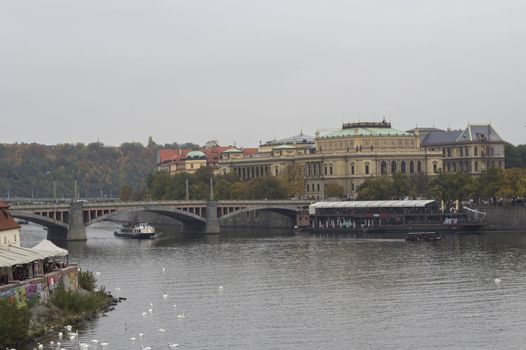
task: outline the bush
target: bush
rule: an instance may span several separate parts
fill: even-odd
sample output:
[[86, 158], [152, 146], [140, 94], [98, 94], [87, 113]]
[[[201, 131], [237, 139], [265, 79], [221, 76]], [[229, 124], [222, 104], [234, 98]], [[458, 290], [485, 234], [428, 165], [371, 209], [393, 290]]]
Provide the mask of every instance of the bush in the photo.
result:
[[61, 284], [53, 292], [51, 296], [51, 302], [59, 308], [69, 313], [75, 314], [85, 312], [94, 312], [107, 301], [108, 296], [102, 292], [97, 292], [86, 295], [82, 295], [75, 291], [69, 290], [65, 290], [64, 286]]
[[0, 344], [5, 345], [15, 345], [27, 340], [29, 327], [30, 313], [26, 307], [19, 308], [15, 303], [10, 303], [4, 300], [0, 300]]
[[91, 271], [84, 271], [80, 270], [78, 275], [79, 287], [88, 291], [92, 292], [95, 290], [97, 281], [95, 277]]

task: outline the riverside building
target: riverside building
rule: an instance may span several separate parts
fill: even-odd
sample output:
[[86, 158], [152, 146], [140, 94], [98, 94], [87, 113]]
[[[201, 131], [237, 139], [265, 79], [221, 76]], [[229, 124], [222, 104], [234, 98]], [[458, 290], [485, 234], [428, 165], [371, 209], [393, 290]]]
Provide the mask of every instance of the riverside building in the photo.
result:
[[477, 176], [488, 169], [495, 168], [505, 169], [505, 142], [490, 124], [468, 124], [465, 129], [455, 130], [448, 129], [447, 131], [433, 128], [416, 128], [408, 131], [420, 134], [421, 146], [430, 151], [440, 151], [442, 155], [441, 167], [445, 173], [456, 172], [462, 172]]
[[348, 196], [353, 196], [361, 183], [372, 176], [390, 176], [397, 173], [412, 175], [420, 174], [431, 175], [439, 173], [442, 162], [442, 151], [435, 149], [421, 148], [419, 133], [411, 133], [392, 128], [391, 124], [385, 121], [379, 122], [363, 122], [343, 124], [340, 130], [323, 135], [318, 132], [314, 138], [301, 134], [291, 138], [275, 141], [270, 141], [260, 146], [259, 152], [248, 156], [232, 149], [222, 154], [219, 162], [220, 174], [234, 173], [243, 179], [250, 179], [266, 175], [279, 176], [288, 171], [300, 169], [303, 174], [305, 186], [305, 197], [316, 199], [325, 198], [325, 186], [332, 181], [341, 185]]

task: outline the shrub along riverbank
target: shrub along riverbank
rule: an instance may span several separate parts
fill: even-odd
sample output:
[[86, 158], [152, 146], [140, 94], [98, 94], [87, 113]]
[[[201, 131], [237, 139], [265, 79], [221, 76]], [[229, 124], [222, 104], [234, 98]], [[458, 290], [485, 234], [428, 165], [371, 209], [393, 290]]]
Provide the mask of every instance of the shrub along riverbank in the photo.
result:
[[76, 291], [66, 290], [62, 284], [54, 291], [47, 303], [36, 305], [30, 308], [20, 307], [14, 303], [9, 303], [5, 301], [0, 301], [0, 346], [15, 346], [30, 342], [52, 330], [68, 324], [75, 324], [100, 312], [109, 311], [113, 305], [119, 302], [102, 288], [96, 290], [96, 280], [91, 272], [79, 271], [79, 283], [80, 289]]

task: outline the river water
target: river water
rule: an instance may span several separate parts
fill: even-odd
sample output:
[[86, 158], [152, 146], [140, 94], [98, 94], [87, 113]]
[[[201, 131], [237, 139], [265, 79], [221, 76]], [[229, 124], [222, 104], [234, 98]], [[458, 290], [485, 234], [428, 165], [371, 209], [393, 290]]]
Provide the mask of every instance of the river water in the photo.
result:
[[[169, 349], [169, 344], [177, 343], [183, 349], [524, 349], [526, 342], [526, 233], [487, 233], [476, 235], [446, 235], [442, 241], [431, 243], [411, 243], [398, 239], [368, 239], [339, 236], [316, 236], [229, 234], [206, 237], [184, 237], [168, 233], [151, 242], [114, 238], [112, 233], [118, 226], [113, 223], [101, 223], [88, 228], [88, 241], [67, 244], [72, 262], [97, 273], [98, 283], [114, 294], [128, 298], [107, 315], [87, 322], [79, 329], [79, 339], [95, 350], [94, 338], [109, 343], [104, 349], [138, 349], [149, 346], [155, 349]], [[45, 232], [39, 225], [23, 225], [22, 240], [23, 246], [32, 246], [45, 237]], [[63, 340], [64, 349], [79, 349], [79, 341]]]

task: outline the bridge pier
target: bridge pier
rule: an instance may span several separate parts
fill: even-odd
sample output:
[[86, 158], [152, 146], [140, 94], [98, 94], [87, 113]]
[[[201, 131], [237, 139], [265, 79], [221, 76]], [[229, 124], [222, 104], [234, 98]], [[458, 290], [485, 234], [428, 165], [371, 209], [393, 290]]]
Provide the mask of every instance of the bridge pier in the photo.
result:
[[74, 202], [70, 204], [69, 212], [69, 216], [68, 231], [66, 237], [66, 241], [83, 241], [87, 240], [86, 230], [84, 222], [83, 205], [79, 202]]
[[205, 229], [205, 234], [219, 234], [220, 232], [220, 228], [219, 221], [217, 215], [217, 201], [211, 200], [207, 202], [206, 213], [207, 217], [207, 221]]

